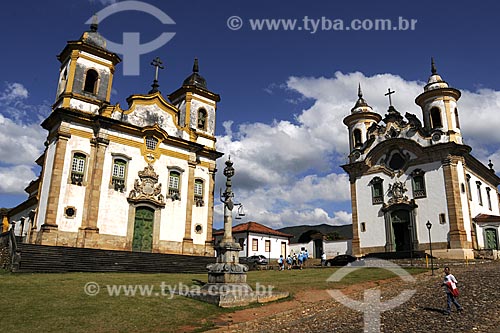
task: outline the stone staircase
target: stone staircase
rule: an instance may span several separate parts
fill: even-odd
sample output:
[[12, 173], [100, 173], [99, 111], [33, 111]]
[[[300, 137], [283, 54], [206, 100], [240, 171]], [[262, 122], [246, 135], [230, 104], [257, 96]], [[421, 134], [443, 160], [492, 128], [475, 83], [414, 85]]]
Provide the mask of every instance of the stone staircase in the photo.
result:
[[135, 252], [107, 250], [84, 248], [36, 245], [19, 243], [17, 249], [20, 254], [20, 260], [17, 272], [44, 272], [48, 273], [65, 272], [126, 272], [149, 273], [207, 273], [206, 265], [215, 262], [215, 257], [190, 256], [184, 255]]

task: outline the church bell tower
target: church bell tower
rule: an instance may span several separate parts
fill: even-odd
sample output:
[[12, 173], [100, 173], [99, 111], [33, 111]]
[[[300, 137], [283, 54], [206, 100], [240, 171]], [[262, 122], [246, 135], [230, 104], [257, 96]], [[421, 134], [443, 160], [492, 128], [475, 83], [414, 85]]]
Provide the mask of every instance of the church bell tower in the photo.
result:
[[121, 60], [118, 55], [107, 50], [105, 40], [98, 32], [97, 18], [94, 16], [93, 22], [90, 27], [90, 30], [83, 33], [79, 40], [73, 41], [68, 41], [66, 46], [58, 56], [58, 59], [61, 63], [59, 79], [55, 102], [53, 106], [54, 110], [61, 107], [85, 112], [95, 114], [103, 104], [109, 104], [113, 77], [115, 67]]
[[417, 97], [415, 101], [421, 108], [423, 113], [424, 128], [430, 132], [433, 141], [437, 141], [454, 142], [459, 144], [463, 144], [461, 135], [457, 103], [461, 95], [460, 91], [454, 88], [449, 87], [448, 83], [444, 81], [438, 73], [433, 58], [431, 61], [431, 74], [425, 87], [424, 92]]
[[199, 74], [199, 68], [198, 59], [195, 58], [192, 70], [192, 74], [187, 77], [183, 82], [182, 86], [168, 96], [172, 103], [180, 110], [179, 119], [179, 126], [190, 131], [192, 141], [196, 141], [199, 137], [203, 138], [203, 144], [215, 149], [215, 121], [217, 104], [220, 100], [220, 96], [208, 90], [206, 79]]
[[368, 130], [373, 124], [377, 124], [382, 119], [381, 115], [373, 111], [372, 107], [368, 105], [363, 96], [360, 84], [358, 90], [358, 99], [355, 105], [351, 110], [351, 114], [344, 118], [343, 122], [348, 127], [349, 133], [349, 141], [350, 153], [357, 149], [360, 149], [368, 139]]

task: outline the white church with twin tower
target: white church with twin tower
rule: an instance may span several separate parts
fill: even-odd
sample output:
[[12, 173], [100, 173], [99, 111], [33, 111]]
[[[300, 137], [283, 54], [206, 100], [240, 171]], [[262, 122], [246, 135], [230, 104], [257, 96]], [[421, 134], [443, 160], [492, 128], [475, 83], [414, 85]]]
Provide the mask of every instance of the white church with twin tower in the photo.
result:
[[[77, 40], [69, 41], [58, 57], [61, 64], [56, 100], [51, 113], [41, 126], [48, 131], [45, 151], [37, 162], [42, 168], [40, 177], [27, 188], [32, 191], [27, 202], [20, 205], [20, 214], [30, 215], [21, 227], [18, 222], [16, 229], [25, 228], [20, 234], [27, 235], [28, 242], [35, 244], [210, 256], [214, 255], [212, 237], [214, 184], [217, 158], [223, 155], [215, 149], [215, 118], [219, 95], [208, 90], [205, 79], [199, 74], [198, 61], [194, 63], [193, 70], [178, 89], [165, 98], [158, 89], [157, 76], [149, 93], [133, 95], [127, 98], [128, 106], [122, 109], [119, 104], [111, 105], [110, 100], [115, 66], [122, 60], [106, 48], [106, 43], [95, 24]], [[161, 66], [161, 61], [156, 58], [152, 65]]]
[[348, 164], [341, 166], [349, 175], [352, 209], [353, 234], [352, 247], [354, 255], [361, 256], [371, 253], [424, 251], [429, 249], [429, 242], [432, 241], [433, 254], [438, 257], [455, 258], [474, 258], [473, 249], [498, 249], [498, 230], [500, 223], [499, 199], [497, 187], [500, 183], [491, 163], [487, 167], [471, 155], [471, 148], [463, 142], [459, 118], [458, 103], [461, 93], [442, 79], [432, 61], [431, 74], [423, 92], [414, 100], [422, 111], [423, 124], [415, 115], [408, 113], [403, 116], [391, 103], [385, 117], [372, 109], [364, 99], [359, 87], [358, 100], [348, 116], [344, 118], [344, 124], [348, 127], [350, 152]]

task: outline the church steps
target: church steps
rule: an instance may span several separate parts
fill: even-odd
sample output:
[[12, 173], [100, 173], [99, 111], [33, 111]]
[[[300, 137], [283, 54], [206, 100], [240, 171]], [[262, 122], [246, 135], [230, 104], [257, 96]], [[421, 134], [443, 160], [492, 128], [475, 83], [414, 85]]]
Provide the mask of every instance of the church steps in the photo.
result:
[[207, 273], [206, 265], [215, 262], [215, 257], [188, 256], [173, 254], [168, 254], [148, 253], [93, 249], [55, 246], [50, 246], [27, 244], [19, 244], [18, 249], [21, 253], [21, 257], [18, 272], [122, 272], [155, 273]]

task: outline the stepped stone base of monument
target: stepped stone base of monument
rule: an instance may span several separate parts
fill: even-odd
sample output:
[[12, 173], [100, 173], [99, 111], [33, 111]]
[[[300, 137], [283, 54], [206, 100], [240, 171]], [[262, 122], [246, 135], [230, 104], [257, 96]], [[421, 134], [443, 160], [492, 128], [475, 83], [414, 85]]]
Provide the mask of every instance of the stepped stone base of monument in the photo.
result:
[[268, 290], [261, 290], [253, 291], [251, 287], [247, 284], [213, 283], [208, 283], [202, 287], [200, 291], [191, 291], [183, 296], [185, 296], [226, 308], [232, 307], [245, 306], [254, 303], [265, 303], [274, 301], [288, 297], [290, 293]]

